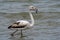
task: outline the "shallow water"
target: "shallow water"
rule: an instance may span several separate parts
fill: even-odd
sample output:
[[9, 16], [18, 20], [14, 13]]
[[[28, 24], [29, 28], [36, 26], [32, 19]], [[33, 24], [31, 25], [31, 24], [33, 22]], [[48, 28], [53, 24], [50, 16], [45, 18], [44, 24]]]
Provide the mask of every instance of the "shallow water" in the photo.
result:
[[0, 40], [60, 40], [60, 15], [59, 17], [60, 13], [43, 13], [33, 14], [35, 20], [35, 24], [32, 29], [30, 29], [23, 31], [23, 34], [26, 36], [22, 38], [20, 38], [20, 31], [15, 34], [15, 37], [11, 37], [10, 34], [15, 30], [11, 31], [13, 30], [9, 30], [7, 29], [10, 24], [20, 19], [28, 20], [29, 22], [30, 18], [28, 17], [28, 13], [25, 13], [25, 16], [24, 13], [10, 14], [5, 13], [1, 13], [0, 16]]
[[[26, 2], [28, 1], [22, 2], [5, 2], [7, 1], [0, 2], [0, 40], [60, 40], [60, 4], [59, 6], [60, 2], [59, 0], [36, 0], [38, 1], [34, 0], [31, 2]], [[27, 10], [29, 9], [27, 7], [30, 5], [34, 5], [35, 6], [39, 9], [39, 13], [35, 14], [34, 12], [33, 15], [35, 20], [35, 24], [32, 29], [23, 30], [23, 34], [25, 37], [20, 38], [20, 31], [17, 32], [14, 37], [11, 37], [10, 35], [14, 30], [13, 31], [8, 29], [8, 26], [12, 23], [13, 23], [18, 20], [22, 20], [21, 19], [30, 21], [30, 18]]]

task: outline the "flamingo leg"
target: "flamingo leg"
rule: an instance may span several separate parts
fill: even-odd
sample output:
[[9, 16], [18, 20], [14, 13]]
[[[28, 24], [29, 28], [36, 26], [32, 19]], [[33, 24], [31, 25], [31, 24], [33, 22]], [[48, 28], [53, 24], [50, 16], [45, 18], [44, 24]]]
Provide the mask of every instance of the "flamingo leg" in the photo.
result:
[[12, 33], [11, 36], [15, 36], [14, 35], [18, 30], [18, 29]]
[[23, 36], [22, 29], [21, 30], [21, 38]]

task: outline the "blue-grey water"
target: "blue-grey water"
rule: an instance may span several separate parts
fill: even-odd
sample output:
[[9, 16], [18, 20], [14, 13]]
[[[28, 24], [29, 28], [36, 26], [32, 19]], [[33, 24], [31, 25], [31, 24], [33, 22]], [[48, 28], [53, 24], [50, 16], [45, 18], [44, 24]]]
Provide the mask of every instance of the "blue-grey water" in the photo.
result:
[[[30, 1], [26, 0], [14, 0], [16, 1], [12, 0], [14, 1], [10, 0], [0, 0], [0, 40], [60, 40], [60, 0], [28, 0]], [[33, 13], [34, 18], [35, 20], [35, 24], [32, 29], [23, 30], [23, 35], [26, 37], [20, 38], [21, 34], [20, 36], [20, 31], [17, 32], [14, 37], [11, 37], [10, 34], [15, 30], [9, 30], [8, 27], [10, 25], [16, 21], [21, 19], [30, 21], [30, 18], [28, 12], [28, 6], [31, 5], [32, 5], [37, 7], [39, 11], [36, 15], [36, 13]]]

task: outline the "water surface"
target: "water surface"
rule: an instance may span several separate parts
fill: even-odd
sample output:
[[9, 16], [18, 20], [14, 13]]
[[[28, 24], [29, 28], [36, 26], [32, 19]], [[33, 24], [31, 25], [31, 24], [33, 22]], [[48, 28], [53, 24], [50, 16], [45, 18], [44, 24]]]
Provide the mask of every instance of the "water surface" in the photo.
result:
[[[17, 2], [10, 2], [6, 1], [2, 0], [4, 1], [0, 1], [0, 40], [60, 40], [60, 1], [58, 0], [36, 0], [38, 1], [34, 0], [30, 2], [26, 0], [27, 1]], [[14, 37], [11, 37], [10, 35], [14, 30], [13, 31], [8, 29], [8, 26], [15, 22], [15, 21], [23, 19], [23, 20], [27, 20], [30, 21], [30, 18], [28, 12], [28, 7], [29, 5], [33, 5], [37, 7], [39, 10], [39, 12], [37, 14], [33, 13], [34, 18], [35, 20], [35, 24], [32, 29], [24, 30], [23, 33], [25, 36], [26, 37], [20, 38], [20, 31], [17, 32]]]

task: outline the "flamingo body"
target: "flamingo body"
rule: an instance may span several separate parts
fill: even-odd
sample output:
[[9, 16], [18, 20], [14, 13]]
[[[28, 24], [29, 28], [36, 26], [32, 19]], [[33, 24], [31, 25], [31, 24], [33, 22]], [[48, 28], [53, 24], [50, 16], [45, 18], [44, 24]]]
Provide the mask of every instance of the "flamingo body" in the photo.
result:
[[20, 29], [25, 28], [26, 28], [31, 25], [30, 24], [28, 21], [22, 20], [20, 20], [16, 22], [9, 26], [8, 29], [13, 28], [22, 28]]

